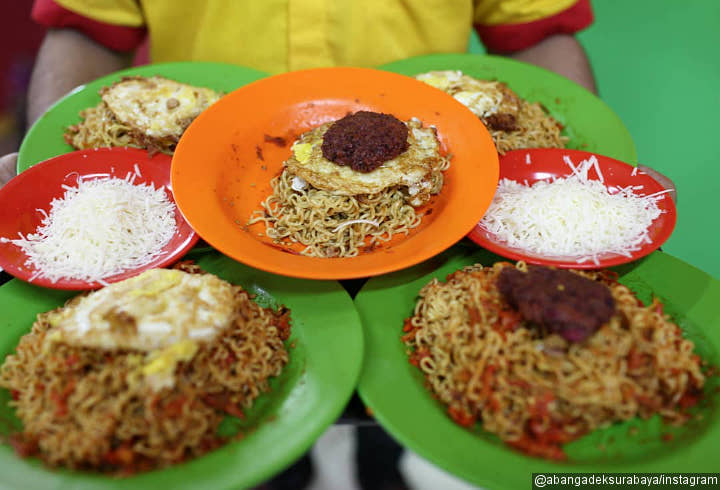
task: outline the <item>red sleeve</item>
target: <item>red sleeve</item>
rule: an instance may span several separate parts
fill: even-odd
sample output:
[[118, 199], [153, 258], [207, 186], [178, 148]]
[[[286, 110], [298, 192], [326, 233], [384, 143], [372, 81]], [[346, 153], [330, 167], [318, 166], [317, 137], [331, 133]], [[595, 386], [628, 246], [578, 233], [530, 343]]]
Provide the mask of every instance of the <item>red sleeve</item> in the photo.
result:
[[109, 24], [93, 20], [69, 10], [50, 0], [34, 0], [31, 16], [34, 21], [46, 27], [53, 28], [70, 28], [78, 30], [95, 41], [112, 50], [123, 52], [133, 51], [138, 47], [145, 37], [146, 29], [142, 27], [132, 27]]
[[547, 37], [556, 34], [572, 34], [585, 28], [593, 22], [593, 13], [589, 0], [578, 0], [573, 6], [549, 17], [525, 23], [496, 25], [492, 26], [482, 25], [475, 25], [476, 30], [484, 45], [489, 52], [506, 53], [517, 51], [528, 48], [538, 43]]

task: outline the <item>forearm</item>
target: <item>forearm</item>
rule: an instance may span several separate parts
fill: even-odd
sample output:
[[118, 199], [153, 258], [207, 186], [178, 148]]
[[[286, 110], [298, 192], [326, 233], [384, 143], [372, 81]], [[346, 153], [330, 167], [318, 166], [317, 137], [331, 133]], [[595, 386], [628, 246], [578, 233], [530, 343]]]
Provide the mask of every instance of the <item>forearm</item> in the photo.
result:
[[59, 29], [48, 31], [39, 51], [29, 86], [27, 112], [28, 124], [32, 124], [55, 101], [77, 86], [104, 75], [129, 66], [129, 56], [115, 52], [104, 47], [80, 33], [72, 30]]
[[587, 56], [582, 46], [573, 35], [559, 34], [547, 38], [534, 46], [508, 55], [512, 58], [542, 67], [564, 76], [578, 83], [594, 93], [597, 92], [595, 81]]

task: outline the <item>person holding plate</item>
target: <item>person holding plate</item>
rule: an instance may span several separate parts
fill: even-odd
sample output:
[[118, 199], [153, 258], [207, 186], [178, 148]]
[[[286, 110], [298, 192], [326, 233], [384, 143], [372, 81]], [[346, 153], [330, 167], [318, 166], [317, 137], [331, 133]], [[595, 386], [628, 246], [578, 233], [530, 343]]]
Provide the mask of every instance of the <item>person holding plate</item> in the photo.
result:
[[[593, 15], [589, 0], [428, 0], [418, 1], [286, 0], [281, 2], [213, 1], [200, 4], [186, 0], [157, 0], [152, 2], [136, 0], [35, 0], [32, 18], [49, 29], [37, 58], [29, 90], [27, 118], [30, 123], [38, 119], [51, 104], [78, 85], [130, 66], [134, 62], [209, 61], [233, 63], [273, 73], [327, 66], [375, 66], [421, 54], [465, 52], [472, 28], [476, 30], [489, 53], [503, 55], [549, 69], [574, 81], [595, 94], [596, 86], [589, 60], [574, 34], [593, 23]], [[0, 186], [14, 176], [17, 153], [0, 157]], [[662, 179], [663, 186], [675, 188], [670, 180]], [[363, 481], [363, 486], [374, 487], [377, 482]], [[660, 180], [664, 177], [645, 168]], [[360, 445], [370, 443], [361, 438]], [[360, 475], [362, 481], [370, 476]]]
[[[595, 92], [595, 81], [586, 54], [574, 35], [592, 23], [593, 15], [589, 0], [467, 0], [410, 2], [290, 0], [281, 3], [229, 1], [213, 1], [199, 8], [195, 2], [175, 1], [144, 2], [131, 0], [103, 0], [90, 3], [79, 0], [35, 0], [32, 19], [49, 28], [37, 58], [29, 90], [27, 118], [31, 124], [54, 102], [76, 86], [131, 65], [135, 53], [135, 62], [210, 61], [233, 63], [273, 73], [325, 66], [354, 66], [369, 67], [422, 54], [466, 51], [471, 29], [475, 28], [489, 53], [504, 55], [543, 67], [560, 74]], [[0, 185], [15, 175], [16, 153], [0, 157]]]
[[[475, 29], [489, 53], [503, 55], [548, 69], [573, 80], [595, 94], [596, 86], [588, 58], [574, 34], [592, 24], [593, 14], [589, 0], [466, 0], [401, 2], [364, 1], [288, 0], [281, 2], [212, 1], [199, 8], [195, 2], [166, 0], [151, 2], [135, 0], [100, 0], [89, 3], [82, 0], [34, 0], [33, 20], [49, 28], [37, 58], [29, 89], [27, 119], [31, 125], [51, 104], [78, 85], [129, 66], [135, 52], [135, 62], [210, 61], [233, 63], [273, 73], [327, 66], [351, 66], [370, 67], [413, 56], [432, 53], [466, 52], [471, 29]], [[15, 175], [17, 153], [0, 157], [0, 187]], [[671, 191], [671, 196], [676, 200], [676, 189], [671, 180], [649, 167], [639, 166]]]

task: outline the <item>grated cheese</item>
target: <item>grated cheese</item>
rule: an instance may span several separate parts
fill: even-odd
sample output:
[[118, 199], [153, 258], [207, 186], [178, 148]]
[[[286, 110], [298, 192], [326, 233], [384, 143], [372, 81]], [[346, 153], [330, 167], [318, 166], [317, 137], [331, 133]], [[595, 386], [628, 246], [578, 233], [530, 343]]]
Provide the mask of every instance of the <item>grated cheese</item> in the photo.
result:
[[152, 185], [132, 183], [140, 174], [137, 166], [134, 172], [123, 179], [107, 177], [91, 179], [79, 177], [77, 187], [63, 186], [65, 194], [51, 202], [49, 212], [38, 210], [43, 217], [40, 225], [34, 233], [16, 239], [0, 238], [1, 242], [9, 242], [21, 248], [28, 257], [24, 265], [37, 269], [30, 281], [42, 276], [56, 282], [62, 278], [76, 279], [107, 284], [102, 279], [147, 264], [162, 254], [161, 250], [169, 242], [176, 230], [175, 207], [169, 200], [163, 187], [156, 188]]
[[[642, 186], [631, 186], [614, 190], [607, 190], [597, 160], [594, 156], [575, 166], [568, 156], [563, 159], [573, 172], [567, 177], [537, 182], [530, 186], [507, 179], [501, 180], [494, 198], [480, 225], [510, 247], [521, 249], [532, 254], [554, 257], [570, 257], [581, 263], [591, 260], [597, 264], [599, 256], [610, 253], [628, 256], [650, 240], [648, 229], [654, 220], [662, 213], [657, 204], [666, 192], [662, 192], [647, 196], [637, 196], [634, 191]], [[587, 175], [593, 168], [599, 180], [592, 179]]]

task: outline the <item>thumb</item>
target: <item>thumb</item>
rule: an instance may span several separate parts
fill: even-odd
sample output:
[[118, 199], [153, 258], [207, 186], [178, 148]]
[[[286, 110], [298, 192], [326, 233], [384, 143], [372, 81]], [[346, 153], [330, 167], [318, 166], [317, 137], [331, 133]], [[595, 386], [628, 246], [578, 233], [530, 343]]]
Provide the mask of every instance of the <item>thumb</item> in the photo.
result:
[[0, 187], [4, 186], [6, 183], [16, 176], [17, 153], [11, 153], [0, 157]]
[[640, 164], [636, 167], [641, 171], [649, 175], [659, 183], [666, 189], [670, 191], [669, 194], [675, 204], [677, 204], [677, 190], [674, 183], [670, 178], [659, 172], [649, 167]]

